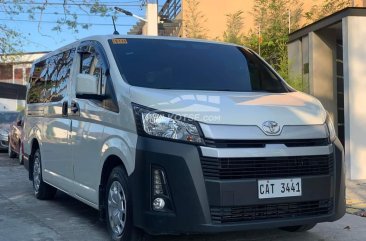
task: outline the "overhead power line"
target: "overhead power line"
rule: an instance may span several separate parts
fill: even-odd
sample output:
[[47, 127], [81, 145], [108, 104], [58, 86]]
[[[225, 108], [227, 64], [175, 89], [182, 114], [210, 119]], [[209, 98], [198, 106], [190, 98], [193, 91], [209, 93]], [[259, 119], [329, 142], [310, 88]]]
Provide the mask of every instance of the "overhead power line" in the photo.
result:
[[[74, 2], [70, 3], [52, 2], [15, 2], [17, 3], [11, 2], [2, 2], [2, 4], [17, 5], [49, 5], [68, 6], [88, 6], [99, 5], [110, 6], [112, 7], [117, 5], [120, 6], [141, 7], [140, 6], [142, 5], [138, 4], [130, 4], [121, 2], [111, 3], [104, 4], [103, 2], [98, 2], [98, 4], [90, 3], [84, 3], [80, 2], [78, 3]], [[135, 3], [136, 1], [132, 2], [130, 3]]]
[[[59, 24], [63, 24], [62, 22], [52, 21], [43, 21], [45, 20], [38, 21], [34, 20], [18, 19], [0, 19], [0, 21], [20, 22], [34, 22], [36, 23], [41, 22], [42, 24], [44, 23]], [[89, 23], [83, 22], [85, 23], [78, 22], [75, 24], [80, 25], [87, 25], [104, 26], [110, 26], [113, 24], [101, 23]], [[116, 26], [135, 26], [132, 24], [116, 24]]]
[[[68, 16], [72, 16], [74, 14], [72, 13], [67, 13], [59, 12], [61, 13], [51, 12], [40, 12], [36, 11], [38, 12], [33, 12], [33, 14], [38, 15], [36, 14], [51, 15], [60, 15], [64, 16], [64, 15]], [[97, 17], [111, 17], [111, 15], [102, 15], [93, 13], [89, 14], [74, 13], [78, 16], [82, 16]], [[17, 15], [26, 14], [24, 15], [29, 15], [32, 13], [24, 12], [19, 12], [21, 13], [17, 13]], [[0, 13], [15, 13], [15, 12], [0, 10]], [[119, 15], [118, 18], [121, 17], [129, 17], [124, 15]]]

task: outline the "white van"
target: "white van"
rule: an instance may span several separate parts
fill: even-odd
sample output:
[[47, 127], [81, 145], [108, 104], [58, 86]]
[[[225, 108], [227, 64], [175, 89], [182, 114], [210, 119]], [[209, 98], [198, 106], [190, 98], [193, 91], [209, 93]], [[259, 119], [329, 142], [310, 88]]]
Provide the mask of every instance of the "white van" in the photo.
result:
[[149, 235], [206, 233], [223, 232], [265, 228], [282, 228], [289, 231], [306, 231], [319, 222], [335, 221], [345, 214], [345, 192], [343, 148], [336, 136], [333, 124], [320, 102], [311, 96], [294, 90], [267, 64], [251, 50], [241, 46], [215, 42], [174, 38], [111, 35], [90, 37], [73, 43], [46, 55], [33, 64], [27, 98], [24, 150], [26, 167], [33, 182], [35, 196], [39, 199], [51, 199], [58, 189], [99, 210], [106, 223], [113, 240], [141, 240]]

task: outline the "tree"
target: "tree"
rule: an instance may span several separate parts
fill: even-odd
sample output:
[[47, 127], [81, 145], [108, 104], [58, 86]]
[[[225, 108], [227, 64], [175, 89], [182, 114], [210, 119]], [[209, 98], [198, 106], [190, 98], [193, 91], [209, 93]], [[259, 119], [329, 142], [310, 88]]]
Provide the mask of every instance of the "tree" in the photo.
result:
[[22, 43], [23, 42], [19, 40], [20, 36], [20, 33], [9, 28], [4, 24], [0, 24], [0, 52], [1, 56], [0, 57], [0, 61], [4, 61], [7, 57], [3, 54], [10, 53], [14, 53], [21, 47]]
[[334, 13], [338, 11], [347, 7], [352, 6], [352, 1], [350, 0], [326, 0], [320, 5], [314, 5], [309, 11], [304, 14], [305, 17], [310, 23], [318, 20]]
[[188, 8], [185, 10], [185, 14], [183, 20], [183, 21], [185, 36], [189, 38], [194, 38], [203, 39], [207, 38], [207, 30], [206, 28], [202, 26], [204, 22], [208, 21], [207, 20], [204, 15], [199, 9], [199, 1], [197, 0], [186, 0], [184, 5]]
[[234, 13], [226, 15], [227, 19], [227, 23], [226, 24], [227, 28], [223, 35], [223, 41], [241, 45], [243, 42], [243, 36], [241, 33], [242, 27], [243, 29], [244, 22], [242, 14], [244, 12], [240, 10]]
[[[53, 10], [54, 22], [54, 26], [52, 30], [60, 32], [66, 29], [72, 30], [73, 32], [77, 33], [80, 28], [86, 29], [90, 27], [92, 24], [82, 23], [79, 22], [79, 16], [81, 11], [84, 15], [97, 16], [112, 16], [115, 12], [112, 4], [105, 4], [98, 1], [100, 0], [65, 0], [58, 2], [50, 2], [47, 0], [36, 1], [32, 0], [28, 1], [24, 0], [14, 0], [6, 1], [0, 0], [0, 11], [3, 16], [7, 16], [10, 19], [21, 14], [27, 14], [28, 21], [38, 21], [38, 30], [40, 34], [45, 34], [41, 30], [42, 21], [45, 15], [45, 14], [53, 14], [49, 12]], [[4, 23], [0, 23], [0, 53], [5, 60], [6, 58], [5, 54], [12, 53], [20, 51], [22, 46], [27, 40], [25, 36], [11, 28]], [[55, 11], [55, 7], [61, 7], [62, 11]], [[45, 11], [49, 9], [48, 13]]]
[[283, 78], [289, 81], [288, 68], [288, 55], [287, 51], [288, 33], [300, 27], [300, 19], [302, 15], [302, 3], [298, 0], [255, 0], [252, 12], [255, 20], [255, 28], [250, 30], [248, 36], [245, 40], [245, 44], [261, 54], [260, 55], [280, 73]]

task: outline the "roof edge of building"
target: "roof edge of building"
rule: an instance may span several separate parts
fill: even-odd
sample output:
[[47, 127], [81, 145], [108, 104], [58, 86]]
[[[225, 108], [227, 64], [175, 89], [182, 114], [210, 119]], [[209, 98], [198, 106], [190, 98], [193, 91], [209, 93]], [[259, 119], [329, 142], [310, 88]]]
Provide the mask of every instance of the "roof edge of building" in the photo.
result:
[[348, 7], [323, 18], [316, 21], [308, 25], [289, 34], [289, 43], [295, 41], [311, 32], [313, 32], [325, 27], [329, 26], [341, 21], [344, 17], [353, 16], [366, 16], [366, 8], [364, 7]]

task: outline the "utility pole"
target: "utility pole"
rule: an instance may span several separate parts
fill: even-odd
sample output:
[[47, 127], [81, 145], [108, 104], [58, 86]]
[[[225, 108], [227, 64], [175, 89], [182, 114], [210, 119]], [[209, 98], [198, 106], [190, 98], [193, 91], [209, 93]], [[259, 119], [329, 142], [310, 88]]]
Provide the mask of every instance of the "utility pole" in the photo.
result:
[[146, 11], [147, 25], [147, 35], [156, 36], [158, 35], [158, 5], [157, 0], [148, 0], [147, 5]]
[[291, 32], [291, 11], [292, 10], [288, 9], [288, 29], [289, 35]]

